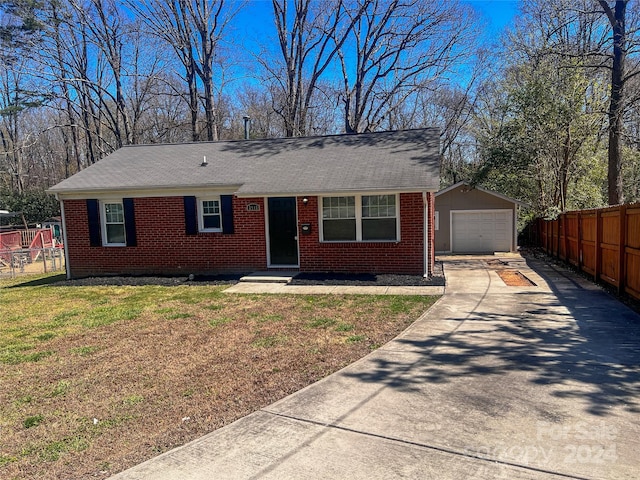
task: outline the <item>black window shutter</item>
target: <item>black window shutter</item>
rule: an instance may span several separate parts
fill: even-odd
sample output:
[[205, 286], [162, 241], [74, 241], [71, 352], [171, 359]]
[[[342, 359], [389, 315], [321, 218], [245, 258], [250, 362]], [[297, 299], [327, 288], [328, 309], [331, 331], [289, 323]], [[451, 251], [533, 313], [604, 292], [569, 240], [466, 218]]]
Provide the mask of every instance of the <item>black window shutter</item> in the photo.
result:
[[185, 231], [186, 235], [196, 235], [198, 232], [197, 211], [196, 204], [196, 196], [185, 196], [184, 199], [185, 226]]
[[233, 208], [233, 195], [221, 195], [222, 229], [224, 234], [234, 234]]
[[89, 237], [90, 246], [95, 247], [102, 245], [101, 236], [101, 230], [99, 210], [99, 203], [97, 199], [87, 199], [86, 202], [88, 219]]
[[134, 202], [133, 198], [124, 198], [123, 201], [124, 218], [125, 224], [125, 228], [126, 246], [137, 246], [136, 229], [135, 221]]

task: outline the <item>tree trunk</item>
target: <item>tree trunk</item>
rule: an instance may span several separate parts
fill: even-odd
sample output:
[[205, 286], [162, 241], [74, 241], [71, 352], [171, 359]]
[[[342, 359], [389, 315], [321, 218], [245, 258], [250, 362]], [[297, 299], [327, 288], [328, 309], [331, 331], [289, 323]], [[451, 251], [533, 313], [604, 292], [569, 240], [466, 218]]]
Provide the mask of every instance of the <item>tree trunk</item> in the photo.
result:
[[608, 205], [616, 205], [624, 202], [623, 193], [623, 185], [621, 173], [622, 159], [621, 143], [624, 107], [624, 98], [626, 47], [626, 34], [625, 21], [627, 0], [616, 0], [613, 12], [606, 0], [598, 0], [604, 10], [612, 27], [613, 35], [613, 63], [612, 67], [610, 103], [608, 115], [609, 123], [608, 132], [609, 136], [608, 159]]

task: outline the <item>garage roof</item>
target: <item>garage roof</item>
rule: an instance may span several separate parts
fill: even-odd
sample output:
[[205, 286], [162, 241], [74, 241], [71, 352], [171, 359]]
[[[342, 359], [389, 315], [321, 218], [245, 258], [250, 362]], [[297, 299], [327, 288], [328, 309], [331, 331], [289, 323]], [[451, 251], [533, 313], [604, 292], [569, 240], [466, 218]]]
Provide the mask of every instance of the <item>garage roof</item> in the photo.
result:
[[477, 186], [471, 186], [468, 182], [461, 181], [448, 187], [441, 190], [436, 193], [436, 197], [444, 194], [456, 189], [460, 187], [466, 187], [470, 189], [474, 189], [502, 199], [509, 202], [516, 204], [522, 207], [529, 207], [530, 205], [526, 203], [508, 196]]

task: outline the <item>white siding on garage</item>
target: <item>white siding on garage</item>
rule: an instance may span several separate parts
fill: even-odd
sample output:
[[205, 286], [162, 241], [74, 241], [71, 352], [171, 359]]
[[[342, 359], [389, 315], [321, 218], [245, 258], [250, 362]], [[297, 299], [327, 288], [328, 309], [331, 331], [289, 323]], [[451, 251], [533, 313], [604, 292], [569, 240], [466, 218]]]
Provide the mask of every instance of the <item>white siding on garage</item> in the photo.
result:
[[512, 250], [513, 226], [513, 210], [466, 210], [464, 211], [451, 211], [451, 239], [452, 253], [489, 253]]

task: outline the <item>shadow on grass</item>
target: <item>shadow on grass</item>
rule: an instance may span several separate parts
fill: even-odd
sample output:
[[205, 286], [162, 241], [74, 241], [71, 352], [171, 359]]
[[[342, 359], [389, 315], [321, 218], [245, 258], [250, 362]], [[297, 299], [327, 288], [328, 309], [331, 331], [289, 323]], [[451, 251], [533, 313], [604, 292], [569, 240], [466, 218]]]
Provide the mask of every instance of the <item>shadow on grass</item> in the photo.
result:
[[62, 274], [54, 275], [30, 280], [20, 283], [6, 287], [7, 288], [14, 288], [33, 287], [49, 285], [55, 284], [66, 280], [66, 274]]
[[146, 275], [89, 277], [67, 280], [65, 274], [61, 274], [30, 280], [6, 287], [7, 288], [18, 288], [44, 286], [62, 286], [70, 287], [93, 286], [170, 286], [190, 285], [192, 286], [205, 285], [231, 285], [237, 283], [244, 274], [197, 275], [192, 278], [184, 276], [150, 276]]

